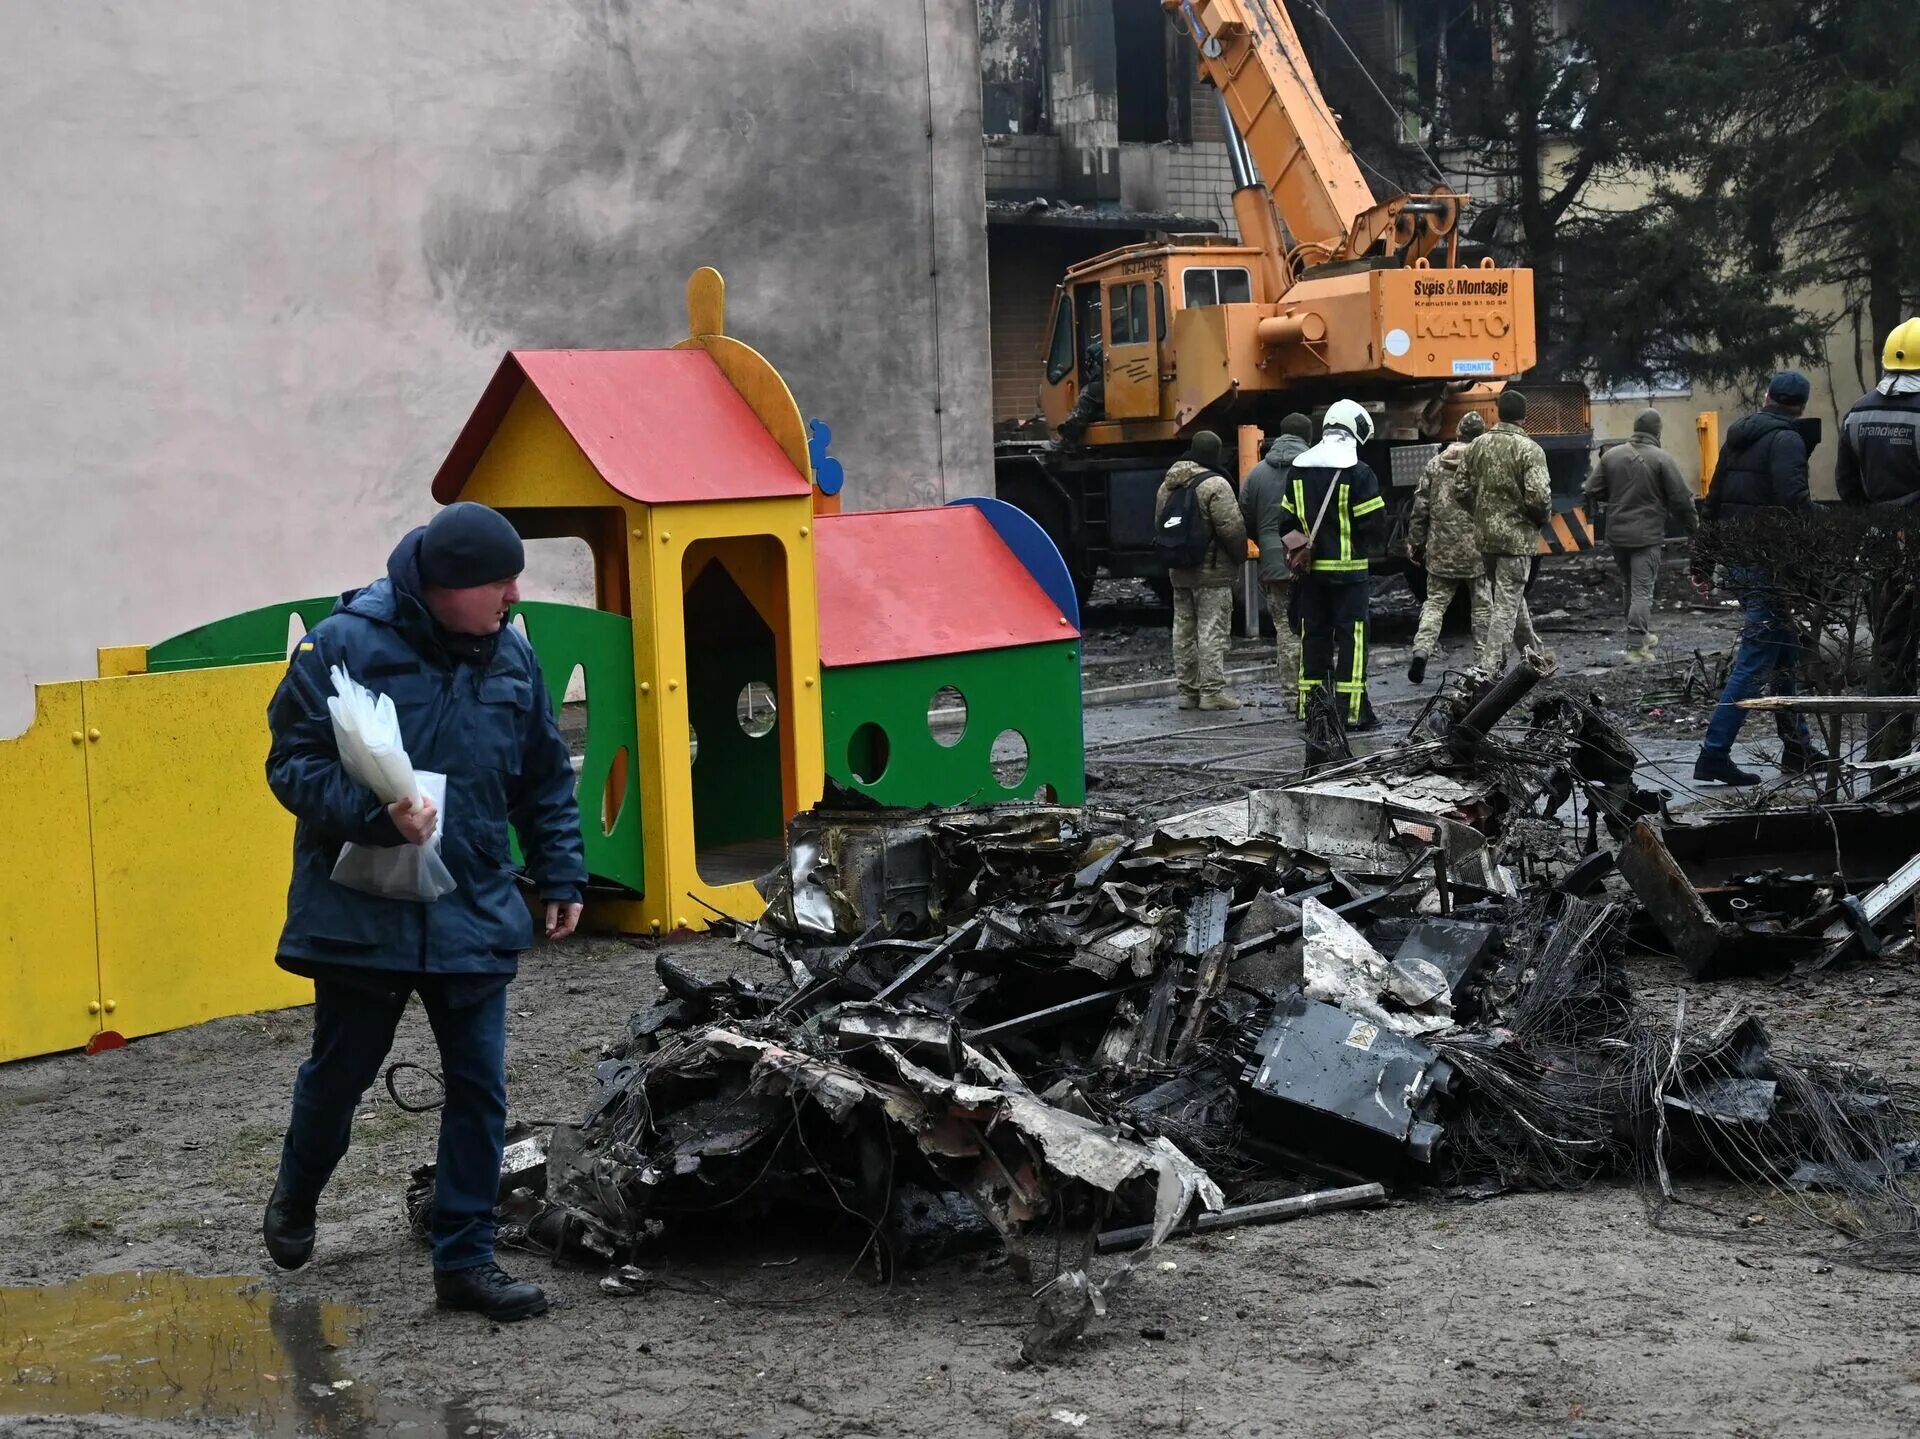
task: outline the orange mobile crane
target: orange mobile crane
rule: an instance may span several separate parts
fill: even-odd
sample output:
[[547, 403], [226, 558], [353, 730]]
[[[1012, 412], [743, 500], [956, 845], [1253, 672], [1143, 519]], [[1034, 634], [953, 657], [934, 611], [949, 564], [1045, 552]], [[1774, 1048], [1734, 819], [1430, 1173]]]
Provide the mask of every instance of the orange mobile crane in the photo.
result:
[[[1163, 0], [1198, 48], [1203, 75], [1216, 90], [1226, 118], [1239, 241], [1212, 235], [1169, 236], [1108, 252], [1071, 268], [1055, 295], [1044, 358], [1043, 414], [1056, 430], [1067, 424], [1070, 443], [1003, 442], [996, 454], [996, 491], [1034, 516], [1058, 543], [1084, 589], [1098, 572], [1152, 576], [1152, 501], [1163, 471], [1197, 428], [1215, 429], [1234, 454], [1236, 432], [1251, 425], [1271, 435], [1289, 410], [1320, 410], [1337, 398], [1356, 398], [1375, 412], [1377, 441], [1364, 453], [1405, 512], [1421, 467], [1469, 408], [1489, 419], [1503, 382], [1535, 364], [1533, 272], [1463, 260], [1459, 226], [1467, 198], [1444, 190], [1377, 202], [1305, 59], [1301, 43], [1281, 0]], [[1529, 428], [1548, 450], [1558, 494], [1577, 496], [1591, 438], [1587, 395], [1579, 385], [1534, 388]], [[1561, 523], [1555, 535], [1584, 537], [1584, 526]], [[1082, 398], [1096, 381], [1104, 393], [1096, 406]]]

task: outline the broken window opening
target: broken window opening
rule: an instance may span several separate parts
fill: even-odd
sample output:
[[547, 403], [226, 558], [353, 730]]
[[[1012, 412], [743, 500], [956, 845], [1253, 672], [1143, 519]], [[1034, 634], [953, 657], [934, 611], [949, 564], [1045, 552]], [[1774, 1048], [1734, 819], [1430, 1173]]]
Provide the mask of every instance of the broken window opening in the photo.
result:
[[1121, 142], [1164, 143], [1173, 138], [1170, 128], [1170, 42], [1178, 39], [1159, 0], [1113, 0], [1118, 137]]

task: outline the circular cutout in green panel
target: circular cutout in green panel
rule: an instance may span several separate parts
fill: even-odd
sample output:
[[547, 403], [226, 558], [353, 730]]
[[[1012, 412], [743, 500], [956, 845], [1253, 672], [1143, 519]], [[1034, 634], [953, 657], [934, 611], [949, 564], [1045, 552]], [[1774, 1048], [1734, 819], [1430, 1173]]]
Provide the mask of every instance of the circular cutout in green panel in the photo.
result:
[[777, 718], [777, 705], [772, 688], [761, 680], [748, 681], [741, 691], [736, 702], [736, 717], [743, 732], [751, 738], [764, 738], [773, 731]]
[[968, 716], [968, 706], [964, 694], [954, 685], [945, 685], [935, 692], [930, 702], [928, 721], [931, 734], [936, 743], [946, 748], [957, 746], [965, 735]]
[[869, 721], [858, 726], [850, 737], [848, 747], [848, 765], [855, 779], [864, 784], [876, 784], [885, 774], [890, 755], [890, 745], [886, 732], [880, 725]]
[[690, 753], [689, 758], [690, 766], [698, 760], [699, 754], [699, 741], [697, 730], [689, 723], [688, 728]]
[[996, 737], [992, 750], [992, 762], [999, 782], [1005, 789], [1016, 789], [1026, 777], [1029, 759], [1028, 743], [1024, 735], [1016, 729], [1005, 729]]

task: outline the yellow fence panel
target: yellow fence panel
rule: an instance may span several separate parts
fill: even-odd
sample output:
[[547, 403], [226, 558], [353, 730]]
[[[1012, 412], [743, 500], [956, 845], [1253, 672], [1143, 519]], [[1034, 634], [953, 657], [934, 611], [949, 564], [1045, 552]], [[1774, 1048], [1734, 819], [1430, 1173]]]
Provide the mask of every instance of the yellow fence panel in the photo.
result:
[[20, 739], [0, 741], [0, 794], [6, 797], [4, 822], [0, 824], [0, 1061], [84, 1046], [101, 1029], [88, 817], [87, 758], [80, 683], [38, 686], [35, 723]]
[[285, 912], [293, 822], [268, 789], [263, 768], [270, 740], [265, 708], [286, 666], [270, 663], [86, 681], [83, 685], [90, 794], [101, 998], [105, 1026], [129, 1038], [199, 1023], [211, 1018], [311, 1003], [312, 984], [276, 969], [272, 958]]

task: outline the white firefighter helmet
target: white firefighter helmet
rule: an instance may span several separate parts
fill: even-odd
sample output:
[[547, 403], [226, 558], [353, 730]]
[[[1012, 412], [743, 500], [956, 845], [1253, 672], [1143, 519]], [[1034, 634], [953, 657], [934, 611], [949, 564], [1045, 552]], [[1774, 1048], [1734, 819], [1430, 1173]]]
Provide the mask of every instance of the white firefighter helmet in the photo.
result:
[[1322, 421], [1323, 430], [1334, 428], [1344, 429], [1360, 444], [1364, 445], [1372, 440], [1374, 433], [1374, 424], [1368, 411], [1360, 404], [1352, 400], [1343, 399], [1332, 404], [1328, 409]]

